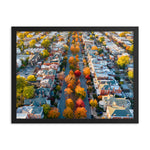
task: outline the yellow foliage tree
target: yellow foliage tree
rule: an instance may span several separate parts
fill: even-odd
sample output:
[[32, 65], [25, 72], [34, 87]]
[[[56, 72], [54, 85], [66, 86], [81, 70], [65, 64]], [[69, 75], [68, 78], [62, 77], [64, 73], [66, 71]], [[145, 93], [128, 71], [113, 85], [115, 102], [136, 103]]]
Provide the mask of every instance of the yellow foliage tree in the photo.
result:
[[84, 76], [90, 75], [90, 69], [91, 68], [87, 67], [83, 69], [83, 72]]
[[69, 49], [68, 45], [64, 45], [64, 48], [67, 52]]
[[67, 119], [73, 119], [74, 116], [73, 111], [70, 107], [66, 107], [66, 109], [64, 109], [63, 114], [63, 116]]
[[27, 38], [32, 38], [34, 36], [30, 34], [29, 35], [28, 33]]
[[77, 109], [75, 111], [75, 118], [78, 119], [83, 119], [87, 117], [87, 113], [86, 115], [87, 110], [83, 107], [77, 107]]
[[74, 104], [73, 100], [69, 98], [69, 99], [66, 100], [66, 107], [70, 107], [72, 110], [74, 108]]
[[30, 75], [27, 77], [27, 81], [36, 81], [36, 77], [34, 75]]
[[128, 72], [128, 76], [130, 79], [134, 79], [132, 78], [134, 77], [133, 70], [129, 71]]
[[21, 39], [24, 39], [25, 35], [25, 34], [20, 32], [16, 35]]
[[29, 44], [30, 47], [35, 47], [36, 41], [35, 39], [34, 39], [30, 41]]
[[130, 61], [128, 60], [130, 59], [129, 56], [126, 55], [124, 56], [119, 57], [118, 62], [117, 60], [117, 64], [118, 64], [120, 68], [125, 68], [126, 65], [129, 64]]
[[84, 99], [86, 96], [86, 92], [84, 91], [84, 87], [83, 89], [80, 85], [77, 85], [75, 89], [75, 91], [76, 95], [82, 99]]

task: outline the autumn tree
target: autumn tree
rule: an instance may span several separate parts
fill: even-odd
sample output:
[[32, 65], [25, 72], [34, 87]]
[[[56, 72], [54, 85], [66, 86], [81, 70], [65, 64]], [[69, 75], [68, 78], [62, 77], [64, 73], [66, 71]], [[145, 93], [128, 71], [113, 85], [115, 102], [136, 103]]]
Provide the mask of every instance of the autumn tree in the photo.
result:
[[128, 50], [130, 54], [133, 54], [134, 49], [134, 45], [132, 44], [129, 48]]
[[16, 35], [21, 39], [24, 39], [25, 35], [25, 34], [20, 32]]
[[118, 35], [121, 37], [125, 37], [126, 35], [126, 33], [124, 32], [122, 32]]
[[77, 107], [77, 109], [75, 111], [75, 118], [78, 119], [83, 119], [87, 117], [87, 113], [86, 115], [87, 111], [84, 107]]
[[86, 97], [86, 93], [84, 89], [85, 88], [83, 88], [79, 85], [77, 85], [75, 89], [75, 92], [78, 97], [82, 99], [84, 99]]
[[89, 80], [91, 79], [90, 76], [90, 75], [86, 75], [85, 77], [88, 81]]
[[33, 86], [26, 86], [23, 91], [23, 96], [28, 99], [35, 97], [34, 96], [35, 90]]
[[63, 112], [63, 116], [67, 119], [73, 119], [74, 115], [73, 111], [70, 107], [66, 107]]
[[68, 89], [69, 87], [72, 91], [74, 87], [73, 86], [70, 82], [67, 86]]
[[67, 52], [69, 49], [68, 45], [64, 45], [64, 48]]
[[92, 46], [92, 48], [90, 49], [94, 50], [98, 50], [97, 46]]
[[76, 104], [76, 108], [79, 107], [85, 107], [85, 105], [82, 99], [80, 97], [78, 100], [77, 98]]
[[34, 36], [30, 34], [29, 35], [28, 33], [27, 38], [32, 38]]
[[50, 55], [49, 54], [48, 50], [43, 50], [43, 57], [46, 58]]
[[80, 50], [79, 46], [77, 45], [71, 45], [71, 48], [70, 49], [73, 55], [77, 54]]
[[91, 99], [89, 103], [91, 106], [92, 108], [93, 106], [93, 108], [97, 106], [98, 104], [96, 98], [95, 100]]
[[[68, 87], [66, 88], [65, 88], [64, 92], [65, 90], [65, 94], [70, 95], [73, 91]], [[69, 84], [68, 83], [68, 85], [69, 85]]]
[[91, 68], [87, 67], [83, 69], [83, 72], [84, 76], [90, 75], [90, 69]]
[[66, 100], [66, 107], [70, 107], [72, 110], [74, 108], [74, 104], [73, 100], [69, 98], [69, 99]]
[[19, 40], [21, 41], [17, 42], [17, 48], [18, 48], [22, 51], [23, 51], [25, 47], [24, 42], [23, 40]]
[[27, 77], [27, 81], [36, 81], [36, 77], [34, 75], [30, 75]]
[[65, 81], [67, 84], [71, 83], [73, 85], [75, 82], [75, 76], [73, 71], [71, 69], [69, 73], [66, 77], [65, 80]]
[[128, 71], [128, 77], [131, 79], [133, 79], [134, 75], [133, 70], [129, 70], [131, 71]]
[[30, 47], [33, 48], [35, 47], [36, 41], [35, 39], [34, 39], [30, 41], [29, 44]]
[[46, 39], [43, 39], [42, 43], [41, 44], [45, 49], [49, 48], [50, 44], [50, 40]]
[[74, 63], [74, 57], [72, 55], [69, 59], [69, 63], [72, 64]]
[[47, 115], [47, 117], [52, 119], [57, 118], [59, 117], [60, 113], [58, 109], [58, 108], [55, 107], [49, 111]]
[[119, 58], [117, 62], [118, 66], [121, 68], [125, 68], [126, 65], [129, 64], [130, 61], [128, 60], [130, 59], [129, 56], [125, 55], [124, 57], [124, 55], [120, 57]]
[[100, 37], [99, 40], [100, 43], [103, 43], [105, 39], [104, 37]]
[[77, 69], [74, 73], [77, 78], [79, 78], [81, 74], [82, 73], [78, 70]]

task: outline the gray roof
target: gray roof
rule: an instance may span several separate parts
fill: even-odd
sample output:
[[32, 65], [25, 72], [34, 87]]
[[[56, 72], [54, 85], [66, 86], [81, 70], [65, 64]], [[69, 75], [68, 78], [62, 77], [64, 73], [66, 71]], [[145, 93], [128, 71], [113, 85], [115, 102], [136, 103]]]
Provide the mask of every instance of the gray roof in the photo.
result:
[[18, 115], [19, 113], [19, 117], [21, 115], [22, 116], [24, 116], [20, 114], [24, 114], [30, 112], [30, 110], [32, 110], [31, 113], [36, 114], [42, 113], [40, 112], [43, 111], [43, 107], [31, 106], [25, 106], [21, 107], [18, 107], [17, 111], [16, 111]]
[[46, 99], [48, 98], [44, 97], [38, 97], [40, 98], [29, 99], [25, 99], [24, 101], [24, 105], [29, 105], [33, 104], [35, 106], [39, 106], [45, 104], [46, 104]]
[[117, 116], [124, 117], [128, 115], [130, 117], [132, 117], [132, 115], [130, 111], [128, 110], [130, 109], [127, 109], [123, 110], [115, 110], [112, 115], [113, 117], [113, 115]]
[[44, 91], [44, 95], [48, 96], [50, 92], [50, 88], [40, 88], [36, 89], [35, 93], [38, 95], [43, 93]]

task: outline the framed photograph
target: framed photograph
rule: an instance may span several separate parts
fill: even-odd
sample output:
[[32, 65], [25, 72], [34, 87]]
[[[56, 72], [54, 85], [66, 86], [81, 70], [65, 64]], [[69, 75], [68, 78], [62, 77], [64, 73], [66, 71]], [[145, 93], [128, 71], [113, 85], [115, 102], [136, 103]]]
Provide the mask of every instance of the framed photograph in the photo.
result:
[[138, 27], [12, 27], [12, 112], [12, 123], [138, 123]]

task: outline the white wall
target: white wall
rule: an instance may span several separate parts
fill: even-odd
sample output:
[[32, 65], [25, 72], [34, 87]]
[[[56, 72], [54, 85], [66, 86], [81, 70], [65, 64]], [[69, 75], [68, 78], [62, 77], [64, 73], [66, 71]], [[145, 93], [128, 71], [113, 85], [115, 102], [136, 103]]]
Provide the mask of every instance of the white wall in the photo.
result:
[[[23, 1], [17, 0], [6, 0], [0, 2], [0, 10], [1, 18], [0, 29], [1, 58], [0, 60], [1, 68], [4, 72], [0, 74], [1, 84], [0, 88], [1, 94], [1, 104], [0, 115], [1, 113], [0, 134], [1, 140], [0, 149], [5, 150], [9, 149], [22, 150], [34, 149], [39, 150], [43, 149], [68, 150], [73, 150], [82, 149], [86, 150], [93, 149], [130, 150], [137, 149], [149, 149], [150, 120], [149, 117], [150, 97], [145, 93], [149, 93], [149, 72], [150, 74], [149, 63], [150, 52], [149, 43], [150, 28], [149, 16], [150, 12], [148, 0], [140, 1], [134, 1], [128, 0], [124, 1], [116, 0], [108, 0], [98, 1], [100, 0], [87, 1], [75, 0], [77, 1], [63, 0], [56, 1], [42, 0], [44, 1], [30, 0]], [[55, 26], [87, 26], [140, 26], [140, 54], [139, 52], [140, 60], [140, 69], [139, 73], [140, 83], [139, 90], [140, 88], [140, 124], [93, 124], [82, 124], [78, 125], [66, 124], [12, 124], [10, 123], [11, 115], [11, 92], [10, 94], [11, 88], [10, 84], [11, 82], [11, 32], [11, 26], [50, 26]], [[117, 146], [113, 145], [117, 140]]]

